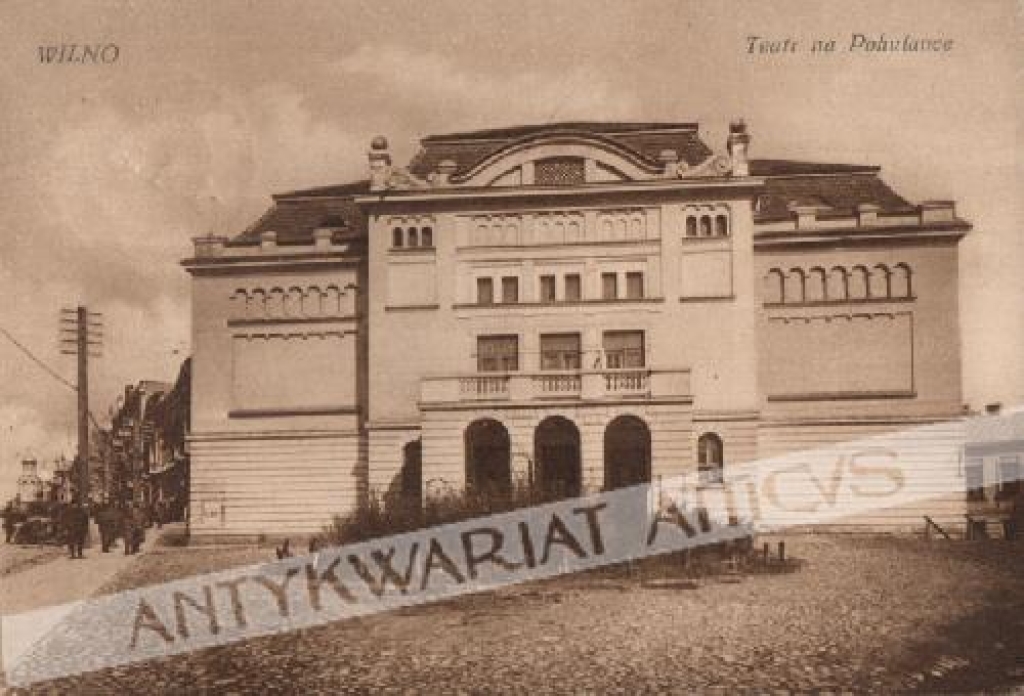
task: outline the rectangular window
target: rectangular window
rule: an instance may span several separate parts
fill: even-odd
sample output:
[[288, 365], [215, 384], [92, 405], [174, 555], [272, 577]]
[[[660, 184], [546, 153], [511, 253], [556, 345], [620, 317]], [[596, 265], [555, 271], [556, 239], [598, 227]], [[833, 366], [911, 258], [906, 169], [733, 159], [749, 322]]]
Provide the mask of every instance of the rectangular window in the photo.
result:
[[617, 273], [601, 273], [602, 289], [602, 299], [609, 300], [617, 299], [618, 295]]
[[1005, 499], [1014, 497], [1020, 492], [1021, 488], [1020, 478], [1022, 473], [1019, 460], [1015, 457], [1001, 457], [998, 463], [998, 477], [997, 499]]
[[492, 304], [494, 300], [493, 281], [491, 278], [477, 278], [477, 303], [483, 305]]
[[518, 282], [518, 277], [503, 277], [501, 282], [502, 294], [502, 303], [516, 303], [519, 301]]
[[518, 355], [518, 335], [491, 335], [477, 337], [477, 368], [479, 372], [517, 371], [519, 362]]
[[579, 333], [560, 333], [558, 334], [544, 334], [540, 335], [541, 370], [580, 370], [581, 357], [581, 338]]
[[542, 302], [556, 302], [556, 277], [553, 275], [542, 275], [540, 278], [540, 287], [539, 300]]
[[603, 335], [603, 347], [605, 358], [605, 366], [612, 369], [623, 368], [634, 368], [643, 367], [645, 363], [644, 344], [644, 333], [640, 331], [606, 331]]
[[567, 274], [564, 279], [565, 287], [565, 300], [571, 302], [581, 300], [581, 276], [578, 274]]
[[640, 299], [644, 297], [644, 280], [642, 272], [630, 272], [626, 274], [626, 295], [627, 299]]
[[970, 501], [977, 501], [984, 500], [984, 469], [983, 462], [978, 460], [973, 460], [966, 463], [965, 468], [965, 478], [966, 498]]

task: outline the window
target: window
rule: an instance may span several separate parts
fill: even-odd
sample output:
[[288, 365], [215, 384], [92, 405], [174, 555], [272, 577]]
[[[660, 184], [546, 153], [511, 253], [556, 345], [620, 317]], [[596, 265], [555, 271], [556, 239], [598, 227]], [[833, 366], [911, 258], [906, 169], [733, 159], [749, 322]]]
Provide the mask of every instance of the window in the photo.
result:
[[626, 295], [627, 299], [641, 299], [644, 295], [644, 280], [642, 272], [630, 272], [626, 274]]
[[542, 275], [540, 278], [540, 289], [539, 298], [541, 302], [556, 302], [556, 277], [553, 275]]
[[433, 247], [433, 243], [432, 228], [428, 226], [421, 229], [421, 245], [424, 247]]
[[565, 287], [565, 300], [571, 302], [573, 301], [581, 301], [581, 276], [578, 274], [567, 274], [564, 279]]
[[715, 232], [716, 236], [728, 236], [728, 218], [724, 215], [718, 215], [715, 219]]
[[416, 247], [419, 245], [418, 238], [418, 232], [416, 228], [412, 227], [407, 229], [408, 247]]
[[392, 234], [393, 234], [392, 241], [392, 246], [396, 248], [401, 248], [403, 245], [403, 230], [399, 227], [394, 227]]
[[700, 217], [700, 232], [701, 236], [711, 236], [712, 232], [712, 225], [710, 216], [705, 216]]
[[544, 334], [540, 335], [541, 370], [575, 370], [580, 369], [581, 357], [581, 339], [579, 333], [561, 333], [557, 334]]
[[643, 367], [645, 363], [644, 336], [643, 331], [605, 331], [603, 337], [603, 344], [606, 366], [610, 369]]
[[494, 299], [493, 286], [493, 282], [491, 278], [477, 278], [477, 303], [484, 305], [493, 303]]
[[971, 460], [966, 463], [965, 468], [965, 479], [966, 497], [968, 501], [980, 501], [985, 499], [984, 490], [984, 468], [983, 461], [979, 460]]
[[721, 483], [723, 479], [724, 460], [723, 453], [723, 444], [721, 439], [716, 433], [705, 433], [698, 438], [698, 472], [700, 483], [705, 484]]
[[518, 370], [518, 335], [494, 335], [492, 336], [479, 336], [477, 341], [478, 372], [514, 371]]
[[1019, 461], [1017, 457], [1000, 457], [998, 464], [998, 470], [999, 474], [998, 483], [996, 494], [996, 499], [1005, 499], [1012, 498], [1020, 492], [1021, 488], [1020, 479], [1022, 474]]
[[617, 284], [617, 273], [601, 273], [602, 287], [602, 299], [609, 300], [616, 299], [618, 295]]
[[693, 237], [697, 235], [697, 221], [696, 217], [692, 216], [688, 216], [686, 219], [686, 236]]
[[518, 281], [518, 277], [503, 277], [501, 281], [501, 292], [502, 290], [501, 302], [507, 304], [519, 302]]

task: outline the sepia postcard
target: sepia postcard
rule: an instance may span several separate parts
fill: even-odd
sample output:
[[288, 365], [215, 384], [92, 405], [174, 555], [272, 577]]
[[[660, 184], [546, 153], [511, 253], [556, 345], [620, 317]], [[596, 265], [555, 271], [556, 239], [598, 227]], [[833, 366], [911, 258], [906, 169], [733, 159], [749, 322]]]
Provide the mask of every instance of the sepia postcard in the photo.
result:
[[19, 694], [1024, 693], [1024, 232], [1022, 228], [1022, 5], [1018, 0], [528, 1], [8, 0], [0, 5], [0, 519], [0, 691]]

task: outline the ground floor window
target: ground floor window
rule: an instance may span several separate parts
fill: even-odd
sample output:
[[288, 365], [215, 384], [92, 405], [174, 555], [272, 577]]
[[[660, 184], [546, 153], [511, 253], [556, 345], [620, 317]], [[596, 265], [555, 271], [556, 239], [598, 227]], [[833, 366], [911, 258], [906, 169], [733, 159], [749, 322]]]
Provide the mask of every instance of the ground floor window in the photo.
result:
[[532, 484], [545, 498], [554, 499], [580, 496], [582, 486], [582, 471], [580, 437], [579, 430], [573, 422], [561, 416], [552, 416], [541, 422], [535, 430], [535, 450], [533, 480]]
[[471, 423], [465, 432], [466, 472], [467, 488], [474, 492], [488, 494], [508, 491], [511, 485], [510, 439], [506, 427], [494, 419], [481, 419]]
[[698, 438], [698, 470], [700, 482], [706, 484], [721, 483], [723, 479], [724, 461], [723, 441], [716, 433], [705, 433]]
[[964, 472], [965, 474], [965, 480], [966, 498], [970, 501], [977, 501], [984, 500], [984, 466], [982, 461], [978, 460], [971, 460], [966, 463]]
[[651, 481], [651, 439], [650, 432], [645, 422], [639, 418], [627, 415], [615, 418], [606, 428], [604, 438], [605, 489], [609, 490], [647, 483]]
[[1020, 478], [1022, 474], [1020, 462], [1017, 457], [1000, 457], [998, 464], [998, 471], [999, 475], [996, 495], [997, 499], [1006, 499], [1014, 497], [1020, 492], [1021, 488]]

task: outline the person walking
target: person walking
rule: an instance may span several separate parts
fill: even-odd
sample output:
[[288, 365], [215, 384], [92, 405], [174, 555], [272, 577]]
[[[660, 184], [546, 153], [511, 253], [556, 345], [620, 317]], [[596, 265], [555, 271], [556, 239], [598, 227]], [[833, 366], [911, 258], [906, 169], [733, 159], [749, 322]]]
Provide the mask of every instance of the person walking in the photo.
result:
[[89, 516], [85, 508], [79, 502], [68, 508], [65, 513], [65, 531], [71, 559], [84, 559], [84, 547], [88, 534]]
[[101, 548], [103, 553], [108, 553], [116, 538], [118, 525], [117, 512], [113, 505], [108, 503], [101, 508], [97, 513], [96, 520], [99, 530], [101, 541]]

